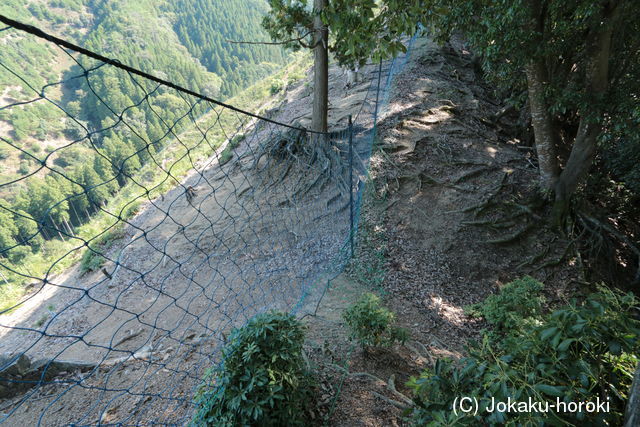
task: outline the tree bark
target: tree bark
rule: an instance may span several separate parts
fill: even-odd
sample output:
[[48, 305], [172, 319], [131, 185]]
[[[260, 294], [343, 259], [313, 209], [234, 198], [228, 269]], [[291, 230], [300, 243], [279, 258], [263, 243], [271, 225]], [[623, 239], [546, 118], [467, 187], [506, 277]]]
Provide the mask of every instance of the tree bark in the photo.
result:
[[540, 185], [543, 190], [553, 191], [559, 175], [559, 168], [556, 144], [556, 138], [551, 117], [544, 96], [545, 72], [542, 60], [530, 62], [526, 67], [526, 71], [528, 86], [530, 110], [531, 110], [531, 121], [534, 132], [534, 137], [538, 160], [540, 175]]
[[47, 227], [43, 225], [44, 226], [39, 226], [39, 230], [45, 240], [49, 240], [49, 234], [46, 229]]
[[74, 204], [73, 203], [69, 203], [74, 212], [77, 224], [80, 225], [82, 224], [82, 219], [78, 213], [76, 209]]
[[[555, 186], [555, 207], [556, 215], [565, 215], [570, 198], [585, 177], [593, 162], [596, 150], [597, 138], [602, 129], [596, 117], [588, 115], [583, 112], [575, 140], [568, 161]], [[587, 37], [586, 55], [587, 63], [585, 72], [586, 82], [586, 90], [591, 98], [591, 105], [597, 105], [608, 90], [609, 82], [609, 62], [612, 36], [615, 23], [619, 14], [618, 2], [612, 1], [603, 7], [601, 24], [598, 28], [594, 28]]]
[[67, 231], [71, 236], [75, 236], [71, 227], [69, 223], [65, 218], [64, 221], [63, 219]]
[[633, 381], [628, 394], [628, 399], [625, 414], [625, 420], [624, 427], [632, 427], [640, 425], [640, 363], [638, 363], [635, 373]]
[[[527, 81], [531, 119], [534, 135], [535, 146], [538, 158], [540, 177], [540, 185], [542, 189], [550, 192], [553, 191], [560, 172], [557, 154], [556, 141], [552, 118], [544, 94], [545, 86], [548, 80], [543, 57], [534, 57], [525, 67]], [[540, 0], [529, 0], [527, 4], [530, 16], [528, 27], [536, 44], [542, 45], [544, 37], [544, 19], [543, 6]]]
[[64, 238], [60, 230], [60, 227], [56, 224], [51, 216], [51, 214], [49, 214], [49, 218], [51, 222], [52, 226], [51, 228], [59, 234], [60, 239], [64, 241]]
[[319, 132], [326, 132], [328, 128], [328, 28], [324, 24], [320, 16], [320, 12], [325, 9], [328, 0], [314, 0], [314, 12], [316, 12], [314, 19], [314, 94], [312, 114], [312, 130]]

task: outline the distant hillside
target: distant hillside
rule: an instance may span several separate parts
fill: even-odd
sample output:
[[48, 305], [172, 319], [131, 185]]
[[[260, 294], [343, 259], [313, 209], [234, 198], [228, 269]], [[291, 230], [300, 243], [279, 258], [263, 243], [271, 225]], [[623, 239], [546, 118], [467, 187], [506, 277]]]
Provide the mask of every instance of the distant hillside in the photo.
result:
[[[18, 263], [32, 252], [37, 253], [44, 242], [56, 237], [55, 229], [63, 226], [69, 231], [86, 223], [129, 182], [129, 177], [142, 172], [153, 156], [158, 158], [175, 136], [191, 129], [194, 121], [211, 109], [206, 103], [184, 98], [177, 93], [86, 57], [72, 53], [18, 30], [7, 29], [0, 33], [0, 195], [0, 250], [14, 248], [0, 256]], [[34, 25], [50, 33], [149, 73], [218, 99], [228, 98], [283, 67], [291, 57], [278, 46], [235, 44], [226, 40], [264, 40], [268, 38], [261, 28], [262, 15], [268, 6], [266, 0], [1, 0], [0, 14]], [[47, 158], [47, 168], [40, 167], [43, 158]]]
[[252, 82], [275, 71], [287, 59], [284, 50], [276, 46], [232, 44], [227, 40], [242, 41], [263, 41], [269, 39], [260, 25], [263, 16], [269, 10], [266, 0], [229, 0], [222, 2], [218, 0], [180, 0], [172, 3], [176, 18], [174, 28], [180, 40], [194, 57], [199, 58], [209, 71], [214, 72], [222, 78], [221, 92], [223, 96], [233, 95], [248, 82]]
[[[289, 58], [284, 51], [275, 46], [228, 44], [227, 39], [265, 40], [266, 36], [259, 23], [267, 6], [266, 0], [175, 0], [4, 0], [0, 5], [0, 13], [15, 19], [29, 23], [95, 51], [207, 95], [224, 99], [280, 68]], [[104, 67], [92, 72], [89, 79], [75, 78], [83, 74], [82, 66], [89, 68], [98, 64], [86, 58], [77, 58], [79, 62], [59, 48], [26, 34], [9, 30], [0, 34], [0, 40], [4, 46], [0, 51], [0, 136], [8, 138], [22, 153], [0, 142], [0, 172], [9, 177], [25, 176], [35, 165], [29, 154], [36, 156], [51, 152], [79, 137], [83, 126], [91, 130], [107, 129], [117, 118], [112, 111], [122, 111], [147, 95], [153, 89], [111, 67]], [[139, 137], [156, 141], [166, 135], [161, 123], [175, 120], [177, 111], [185, 102], [160, 89], [149, 95], [149, 101], [133, 120], [140, 124]], [[139, 151], [141, 142], [119, 127], [101, 135], [97, 142], [120, 157]], [[63, 81], [62, 85], [48, 86], [45, 96], [59, 106], [43, 100], [5, 109], [1, 107], [17, 102], [30, 101], [39, 96], [42, 87]], [[203, 104], [193, 107], [193, 115], [198, 116], [206, 110]], [[141, 163], [146, 162], [147, 153], [139, 153]], [[6, 193], [6, 189], [0, 189], [0, 196]], [[60, 166], [68, 162], [62, 158]]]
[[[267, 38], [260, 25], [262, 14], [267, 8], [266, 0], [233, 0], [222, 2], [214, 0], [49, 0], [33, 0], [26, 3], [22, 0], [4, 0], [0, 6], [0, 13], [32, 24], [110, 57], [115, 57], [130, 65], [161, 76], [200, 92], [223, 98], [233, 95], [243, 88], [273, 72], [288, 60], [282, 49], [275, 46], [228, 44], [227, 39], [263, 40]], [[77, 74], [78, 70], [72, 70], [73, 60], [62, 51], [32, 37], [17, 33], [10, 33], [0, 37], [8, 46], [0, 51], [0, 84], [2, 97], [8, 96], [13, 99], [27, 98], [43, 86]], [[39, 122], [46, 119], [52, 137], [57, 138], [65, 129], [62, 112], [45, 105], [34, 106], [11, 113], [0, 112], [0, 119], [17, 130], [16, 141], [26, 141], [30, 136], [42, 141], [46, 135], [37, 129]], [[67, 104], [71, 103], [70, 113], [77, 112], [81, 102], [85, 120], [96, 126], [106, 117], [102, 105], [93, 105], [82, 100], [84, 92], [72, 93], [80, 89], [78, 80], [57, 90], [66, 90], [65, 98], [53, 88], [46, 95]], [[96, 73], [104, 80], [114, 84], [97, 87], [101, 95], [108, 96], [105, 100], [118, 109], [132, 99], [135, 85], [127, 75], [119, 76], [112, 70], [109, 76]], [[10, 72], [18, 71], [24, 82]]]

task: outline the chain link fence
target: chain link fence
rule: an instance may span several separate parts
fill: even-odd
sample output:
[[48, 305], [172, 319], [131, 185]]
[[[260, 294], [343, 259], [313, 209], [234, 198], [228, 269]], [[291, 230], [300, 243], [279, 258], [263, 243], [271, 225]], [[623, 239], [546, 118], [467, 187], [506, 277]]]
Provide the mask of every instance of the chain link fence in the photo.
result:
[[[275, 309], [302, 315], [315, 311], [329, 280], [343, 270], [352, 252], [362, 193], [377, 123], [388, 99], [394, 76], [404, 67], [409, 53], [389, 62], [363, 66], [361, 88], [343, 109], [332, 110], [332, 130], [327, 134], [311, 133], [290, 120], [308, 111], [308, 100], [290, 99], [261, 117], [87, 51], [13, 21], [0, 30], [3, 49], [17, 49], [16, 39], [37, 38], [69, 64], [69, 71], [44, 81], [28, 69], [14, 69], [0, 54], [0, 116], [5, 124], [0, 129], [0, 152], [6, 166], [0, 181], [0, 304], [0, 421], [7, 425], [120, 424], [184, 424], [189, 421], [193, 395], [206, 370], [217, 363], [228, 333], [260, 312]], [[289, 92], [304, 89], [302, 81]]]

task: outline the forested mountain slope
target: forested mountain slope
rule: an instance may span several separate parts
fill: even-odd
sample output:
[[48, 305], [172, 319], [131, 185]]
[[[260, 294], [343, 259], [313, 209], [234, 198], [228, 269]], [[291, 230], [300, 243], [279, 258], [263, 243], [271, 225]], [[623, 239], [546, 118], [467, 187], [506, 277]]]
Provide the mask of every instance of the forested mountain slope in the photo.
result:
[[[0, 34], [0, 225], [0, 248], [14, 248], [0, 256], [17, 263], [33, 252], [37, 254], [42, 243], [58, 234], [51, 230], [62, 227], [73, 235], [73, 228], [86, 224], [106, 202], [119, 193], [133, 175], [142, 170], [154, 154], [164, 149], [176, 134], [183, 132], [211, 107], [181, 98], [177, 94], [94, 60], [71, 53], [21, 31], [5, 29]], [[279, 46], [235, 44], [226, 40], [268, 40], [260, 24], [267, 0], [230, 1], [204, 0], [2, 0], [0, 14], [31, 25], [93, 51], [200, 93], [219, 99], [226, 99], [287, 63], [290, 57]], [[41, 167], [44, 158], [55, 171]]]
[[[272, 72], [287, 60], [284, 51], [274, 46], [231, 44], [226, 39], [243, 39], [264, 40], [266, 36], [260, 26], [261, 15], [267, 5], [264, 0], [222, 2], [182, 0], [176, 2], [143, 0], [63, 0], [23, 2], [19, 0], [8, 0], [0, 6], [0, 13], [15, 19], [30, 23], [107, 56], [117, 58], [128, 64], [211, 96], [227, 97]], [[27, 99], [45, 85], [76, 76], [79, 70], [73, 67], [73, 60], [62, 51], [26, 35], [4, 34], [2, 40], [8, 47], [0, 52], [0, 83], [4, 89], [2, 96], [14, 99]], [[57, 138], [67, 127], [76, 128], [64, 120], [63, 112], [43, 102], [18, 110], [0, 112], [0, 120], [15, 130], [14, 141], [27, 143], [30, 136], [42, 142], [46, 137]], [[100, 125], [106, 114], [100, 101], [85, 97], [87, 87], [81, 87], [81, 78], [47, 90], [46, 96], [62, 102], [62, 107], [75, 116], [82, 105], [82, 120], [88, 120], [90, 125]], [[95, 79], [105, 83], [94, 88], [101, 95], [106, 95], [105, 102], [118, 109], [134, 98], [136, 84], [127, 75], [102, 75], [106, 71], [98, 70]], [[49, 136], [37, 126], [44, 120], [48, 122]]]
[[232, 43], [227, 41], [263, 41], [268, 39], [260, 24], [262, 17], [268, 10], [267, 3], [263, 0], [226, 0], [222, 8], [219, 0], [181, 0], [172, 4], [176, 18], [174, 28], [180, 40], [194, 57], [198, 58], [208, 70], [215, 73], [222, 78], [221, 93], [226, 96], [237, 93], [239, 87], [243, 87], [243, 82], [253, 81], [274, 71], [286, 58], [285, 52], [278, 47], [265, 45], [251, 45]]

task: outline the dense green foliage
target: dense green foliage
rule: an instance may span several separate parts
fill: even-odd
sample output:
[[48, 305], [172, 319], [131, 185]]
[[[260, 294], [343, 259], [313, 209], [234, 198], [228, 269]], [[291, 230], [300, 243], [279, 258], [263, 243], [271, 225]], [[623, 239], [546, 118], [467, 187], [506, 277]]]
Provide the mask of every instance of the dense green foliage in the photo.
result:
[[196, 399], [198, 409], [193, 421], [193, 425], [226, 426], [260, 426], [305, 425], [305, 408], [309, 402], [311, 381], [303, 360], [304, 327], [294, 316], [278, 312], [269, 312], [256, 316], [243, 327], [234, 330], [222, 351], [223, 362], [208, 373], [205, 383], [201, 387]]
[[[416, 28], [416, 17], [423, 12], [420, 1], [392, 0], [331, 0], [322, 14], [322, 21], [329, 27], [330, 37], [328, 48], [334, 55], [339, 64], [350, 66], [364, 63], [368, 60], [376, 61], [394, 56], [407, 50], [402, 39], [408, 34], [413, 34]], [[313, 2], [306, 0], [291, 1], [269, 0], [270, 9], [263, 21], [263, 25], [274, 40], [289, 41], [285, 46], [295, 49], [312, 45], [313, 18], [316, 14], [312, 7]]]
[[[225, 2], [103, 0], [80, 1], [61, 0], [50, 2], [50, 7], [37, 3], [8, 2], [0, 9], [9, 16], [46, 27], [57, 16], [61, 16], [57, 32], [88, 48], [210, 96], [217, 97], [230, 95], [272, 72], [288, 59], [278, 47], [230, 44], [225, 39], [264, 38], [265, 34], [260, 25], [261, 13], [267, 5], [261, 0]], [[58, 48], [30, 36], [10, 37], [10, 48], [0, 51], [0, 60], [6, 68], [0, 69], [0, 84], [16, 101], [34, 98], [44, 85], [66, 79], [62, 98], [54, 86], [45, 92], [79, 122], [67, 117], [62, 110], [45, 101], [1, 111], [0, 118], [13, 126], [16, 145], [21, 146], [30, 139], [42, 140], [61, 137], [63, 131], [70, 140], [84, 136], [83, 125], [92, 130], [109, 129], [142, 157], [146, 156], [144, 144], [136, 139], [158, 141], [167, 133], [166, 127], [184, 114], [184, 109], [190, 107], [186, 101], [161, 89], [152, 94], [149, 102], [142, 102], [144, 96], [155, 87], [110, 67], [103, 67], [91, 72], [88, 83], [82, 76], [83, 72], [71, 59]], [[126, 119], [135, 129], [111, 128], [125, 108], [142, 103], [135, 111], [128, 111]], [[196, 117], [205, 111], [205, 105], [197, 105], [191, 113]], [[80, 62], [87, 67], [95, 65], [93, 61], [80, 57]], [[85, 28], [86, 32], [78, 32], [78, 28]], [[19, 78], [10, 72], [17, 71]]]
[[183, 0], [174, 3], [174, 12], [177, 18], [175, 25], [176, 34], [194, 57], [198, 58], [207, 69], [220, 77], [222, 81], [220, 92], [223, 96], [234, 95], [249, 82], [253, 82], [275, 71], [287, 59], [282, 47], [265, 45], [229, 43], [232, 41], [245, 41], [256, 42], [265, 41], [266, 35], [260, 24], [262, 17], [267, 10], [266, 0], [230, 0], [223, 3], [215, 0]]
[[323, 21], [331, 27], [332, 51], [339, 63], [347, 65], [362, 64], [369, 60], [376, 62], [382, 59], [387, 59], [406, 51], [405, 40], [416, 31], [418, 22], [415, 18], [420, 16], [425, 12], [423, 2], [419, 0], [332, 0], [323, 16]]
[[377, 295], [370, 293], [365, 293], [357, 302], [348, 307], [343, 316], [350, 330], [350, 335], [352, 339], [356, 339], [364, 350], [368, 347], [388, 347], [397, 342], [404, 343], [408, 338], [408, 331], [395, 325], [395, 314], [385, 307], [381, 305], [380, 299]]
[[485, 301], [466, 307], [465, 311], [469, 314], [485, 318], [488, 322], [501, 332], [512, 329], [522, 327], [521, 322], [532, 318], [540, 312], [544, 299], [540, 294], [543, 284], [528, 276], [506, 284], [499, 293], [487, 297]]
[[[542, 128], [536, 138], [536, 148], [547, 146], [551, 149], [549, 176], [556, 198], [569, 196], [584, 183], [594, 184], [597, 191], [608, 191], [609, 183], [614, 181], [613, 192], [626, 198], [625, 187], [632, 192], [631, 205], [640, 199], [638, 180], [640, 173], [640, 140], [638, 107], [640, 99], [640, 27], [639, 12], [636, 2], [616, 0], [597, 2], [579, 0], [539, 2], [535, 1], [489, 2], [480, 0], [462, 3], [445, 0], [430, 0], [425, 2], [425, 15], [419, 19], [429, 24], [443, 41], [456, 29], [464, 32], [483, 63], [487, 76], [505, 97], [509, 97], [515, 105], [522, 106], [536, 84], [542, 85], [539, 118], [547, 127], [552, 143], [544, 138]], [[594, 158], [603, 173], [598, 174], [599, 182], [584, 180]], [[537, 67], [535, 71], [522, 72], [528, 67]]]
[[[621, 425], [628, 391], [640, 349], [640, 323], [633, 314], [639, 302], [632, 294], [624, 294], [602, 287], [581, 302], [575, 301], [548, 314], [544, 314], [532, 304], [517, 322], [509, 305], [502, 309], [506, 312], [499, 315], [495, 297], [479, 307], [483, 313], [493, 313], [491, 322], [500, 333], [485, 335], [482, 343], [469, 348], [470, 355], [457, 362], [449, 360], [438, 360], [435, 366], [410, 381], [409, 386], [413, 389], [416, 405], [411, 411], [412, 421], [418, 425], [521, 425]], [[608, 402], [610, 411], [588, 412], [586, 407], [580, 412], [556, 411], [550, 406], [548, 411], [508, 412], [488, 411], [492, 406], [492, 400], [506, 402], [510, 399], [525, 403], [530, 398], [535, 402], [555, 404], [557, 399], [564, 402]], [[533, 290], [531, 279], [525, 279], [502, 289], [502, 301], [520, 301], [525, 290]], [[452, 412], [454, 400], [462, 397], [476, 398], [480, 407], [476, 416]]]
[[[159, 141], [179, 131], [189, 120], [185, 119], [169, 131], [168, 127], [191, 108], [188, 102], [162, 89], [156, 91], [146, 102], [141, 102], [152, 87], [110, 67], [102, 67], [90, 73], [88, 79], [75, 78], [84, 72], [76, 65], [65, 71], [63, 63], [73, 63], [62, 51], [33, 37], [21, 35], [9, 38], [11, 47], [0, 51], [0, 60], [4, 66], [0, 72], [0, 82], [10, 100], [23, 101], [35, 98], [45, 84], [67, 79], [61, 96], [54, 87], [49, 87], [45, 93], [64, 108], [59, 108], [48, 102], [42, 101], [0, 111], [0, 118], [12, 127], [11, 150], [3, 146], [2, 159], [14, 167], [2, 167], [7, 172], [23, 176], [33, 171], [43, 155], [32, 147], [42, 148], [38, 141], [67, 138], [62, 144], [82, 138], [90, 131], [98, 132], [94, 141], [104, 151], [96, 156], [95, 146], [79, 145], [66, 149], [51, 159], [67, 173], [89, 178], [90, 172], [75, 170], [84, 167], [77, 162], [81, 157], [85, 164], [100, 166], [93, 170], [102, 182], [110, 181], [101, 188], [109, 193], [118, 190], [110, 183], [114, 175], [121, 186], [126, 182], [126, 178], [141, 167], [161, 146]], [[222, 83], [220, 76], [209, 72], [194, 59], [181, 44], [166, 19], [168, 3], [102, 0], [82, 2], [75, 1], [56, 1], [54, 6], [64, 12], [65, 24], [71, 28], [87, 24], [74, 14], [79, 10], [85, 10], [81, 17], [91, 16], [91, 27], [79, 42], [90, 49], [121, 59], [130, 65], [152, 72], [157, 69], [163, 77], [211, 96], [219, 96]], [[6, 14], [28, 21], [39, 19], [46, 21], [53, 12], [41, 13], [43, 5], [17, 5]], [[244, 79], [230, 82], [237, 88], [246, 86], [258, 75], [252, 74]], [[191, 109], [191, 117], [197, 117], [206, 110], [203, 104]], [[227, 15], [240, 15], [241, 5], [234, 3], [235, 10], [225, 9]], [[70, 37], [76, 33], [63, 26], [63, 35]], [[234, 71], [241, 73], [244, 64], [234, 64]], [[94, 63], [82, 57], [81, 61], [87, 68]], [[126, 124], [120, 121], [119, 114], [124, 111]], [[79, 215], [74, 215], [72, 223], [79, 224]], [[284, 61], [280, 51], [276, 62]], [[244, 62], [249, 65], [254, 58], [250, 57]], [[73, 159], [69, 162], [69, 151], [73, 151]], [[20, 154], [20, 149], [30, 152]], [[138, 108], [126, 109], [139, 104]], [[46, 147], [50, 151], [56, 147]]]

